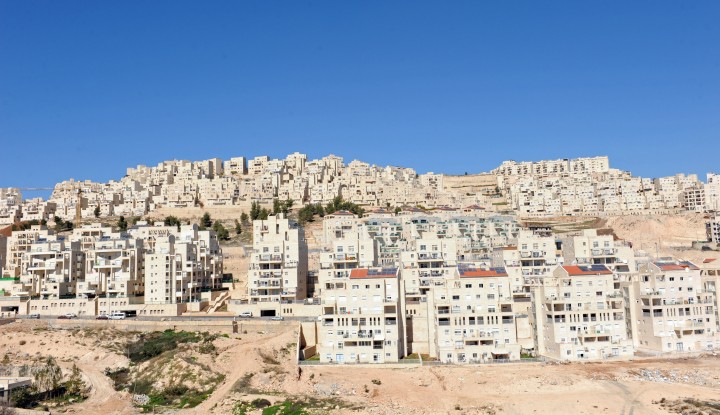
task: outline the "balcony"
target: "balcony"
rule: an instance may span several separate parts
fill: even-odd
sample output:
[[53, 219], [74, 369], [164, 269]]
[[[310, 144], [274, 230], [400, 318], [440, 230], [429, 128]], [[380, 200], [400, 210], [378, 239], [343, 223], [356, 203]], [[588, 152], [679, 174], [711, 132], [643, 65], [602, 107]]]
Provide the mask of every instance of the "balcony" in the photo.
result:
[[264, 255], [259, 255], [258, 257], [258, 261], [262, 263], [273, 263], [282, 262], [282, 255], [270, 255], [266, 254]]

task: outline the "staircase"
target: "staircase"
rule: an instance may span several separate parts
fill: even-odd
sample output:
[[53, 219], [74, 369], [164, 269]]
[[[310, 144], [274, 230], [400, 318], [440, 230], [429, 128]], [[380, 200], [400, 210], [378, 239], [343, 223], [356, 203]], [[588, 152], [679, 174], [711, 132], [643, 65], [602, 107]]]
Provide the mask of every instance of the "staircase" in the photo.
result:
[[209, 314], [209, 313], [213, 313], [229, 299], [230, 295], [229, 291], [223, 291], [213, 302], [209, 307], [206, 312]]

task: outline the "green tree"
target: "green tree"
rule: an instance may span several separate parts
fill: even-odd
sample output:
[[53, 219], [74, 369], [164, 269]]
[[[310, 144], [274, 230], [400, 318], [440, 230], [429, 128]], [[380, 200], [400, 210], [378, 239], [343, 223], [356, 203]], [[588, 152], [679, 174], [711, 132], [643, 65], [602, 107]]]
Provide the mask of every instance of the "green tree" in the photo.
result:
[[52, 356], [48, 356], [44, 365], [35, 372], [35, 384], [39, 392], [48, 392], [54, 390], [59, 386], [62, 379], [62, 372]]
[[281, 204], [279, 200], [277, 199], [273, 199], [273, 209], [272, 211], [273, 215], [276, 215], [281, 212]]
[[260, 215], [261, 208], [259, 203], [255, 201], [253, 201], [251, 205], [250, 216], [250, 220], [254, 221], [258, 219]]
[[163, 223], [164, 223], [165, 226], [175, 226], [180, 225], [180, 221], [177, 217], [170, 215], [165, 218]]
[[64, 220], [60, 217], [59, 216], [55, 216], [54, 219], [55, 227], [55, 231], [58, 232], [59, 232], [65, 229], [65, 224]]
[[294, 203], [293, 199], [286, 199], [281, 205], [281, 210], [283, 214], [287, 217]]
[[209, 213], [207, 211], [202, 217], [200, 226], [204, 229], [208, 229], [212, 227], [213, 222]]
[[99, 218], [101, 213], [101, 210], [99, 204], [94, 210], [94, 216], [97, 218]]
[[11, 400], [12, 405], [18, 408], [31, 408], [36, 404], [36, 400], [34, 396], [30, 387], [21, 387], [23, 388], [14, 389], [11, 393], [10, 402]]
[[260, 211], [258, 219], [265, 220], [267, 220], [270, 215], [270, 211], [266, 208], [262, 208]]
[[240, 219], [241, 223], [245, 224], [246, 223], [247, 223], [249, 218], [247, 213], [243, 211], [241, 214]]
[[82, 395], [86, 387], [85, 382], [83, 381], [81, 373], [79, 369], [76, 364], [73, 364], [71, 375], [65, 383], [66, 393], [69, 395], [78, 396]]
[[228, 240], [229, 238], [229, 233], [227, 229], [218, 221], [217, 221], [212, 225], [212, 229], [216, 232], [218, 239], [223, 240]]
[[128, 224], [124, 216], [120, 216], [117, 223], [117, 226], [120, 231], [126, 231], [128, 227]]
[[242, 228], [241, 223], [237, 220], [235, 220], [235, 229], [236, 235], [240, 235], [242, 232]]

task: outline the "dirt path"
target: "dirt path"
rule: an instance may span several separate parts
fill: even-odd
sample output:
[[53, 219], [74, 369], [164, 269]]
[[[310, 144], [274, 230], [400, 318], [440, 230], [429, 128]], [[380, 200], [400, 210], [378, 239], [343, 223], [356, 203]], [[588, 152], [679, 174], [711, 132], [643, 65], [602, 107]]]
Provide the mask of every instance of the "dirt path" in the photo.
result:
[[[80, 358], [77, 364], [78, 368], [84, 373], [91, 387], [90, 395], [87, 400], [82, 403], [72, 407], [77, 413], [100, 414], [133, 414], [138, 412], [131, 404], [129, 393], [115, 391], [111, 381], [104, 373], [104, 368], [117, 366], [119, 362], [125, 359], [116, 355], [105, 354], [102, 358], [94, 359], [99, 356], [97, 352], [90, 352]], [[122, 365], [126, 365], [125, 361]]]
[[222, 370], [226, 375], [225, 381], [217, 388], [209, 398], [195, 408], [183, 411], [183, 413], [192, 414], [208, 414], [217, 405], [232, 393], [232, 389], [238, 379], [242, 378], [247, 373], [256, 373], [262, 368], [257, 349], [269, 350], [281, 347], [289, 342], [295, 342], [295, 330], [288, 327], [288, 331], [273, 335], [257, 338], [247, 341], [243, 341], [238, 346], [232, 347], [220, 354], [216, 360], [216, 364], [219, 368], [230, 369], [230, 371]]

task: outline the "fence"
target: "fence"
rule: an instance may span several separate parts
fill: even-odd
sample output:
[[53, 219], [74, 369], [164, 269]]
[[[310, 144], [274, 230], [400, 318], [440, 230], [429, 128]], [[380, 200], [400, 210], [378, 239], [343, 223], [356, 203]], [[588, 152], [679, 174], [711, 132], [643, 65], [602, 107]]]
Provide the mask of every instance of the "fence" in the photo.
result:
[[302, 366], [326, 366], [341, 365], [345, 366], [349, 365], [370, 366], [390, 366], [407, 365], [430, 366], [457, 366], [480, 365], [505, 364], [541, 363], [546, 362], [546, 359], [542, 357], [536, 358], [525, 358], [517, 360], [505, 359], [495, 359], [484, 361], [471, 361], [463, 363], [453, 362], [431, 361], [423, 361], [420, 359], [402, 359], [396, 362], [380, 363], [369, 363], [345, 362], [340, 363], [336, 362], [322, 362], [318, 360], [302, 360], [297, 363]]
[[471, 360], [465, 363], [448, 362], [436, 361], [423, 361], [422, 365], [435, 366], [476, 365], [510, 364], [537, 363], [542, 363], [546, 362], [546, 359], [542, 357], [536, 358], [523, 358], [518, 360], [512, 359], [492, 359], [484, 361], [476, 360]]

